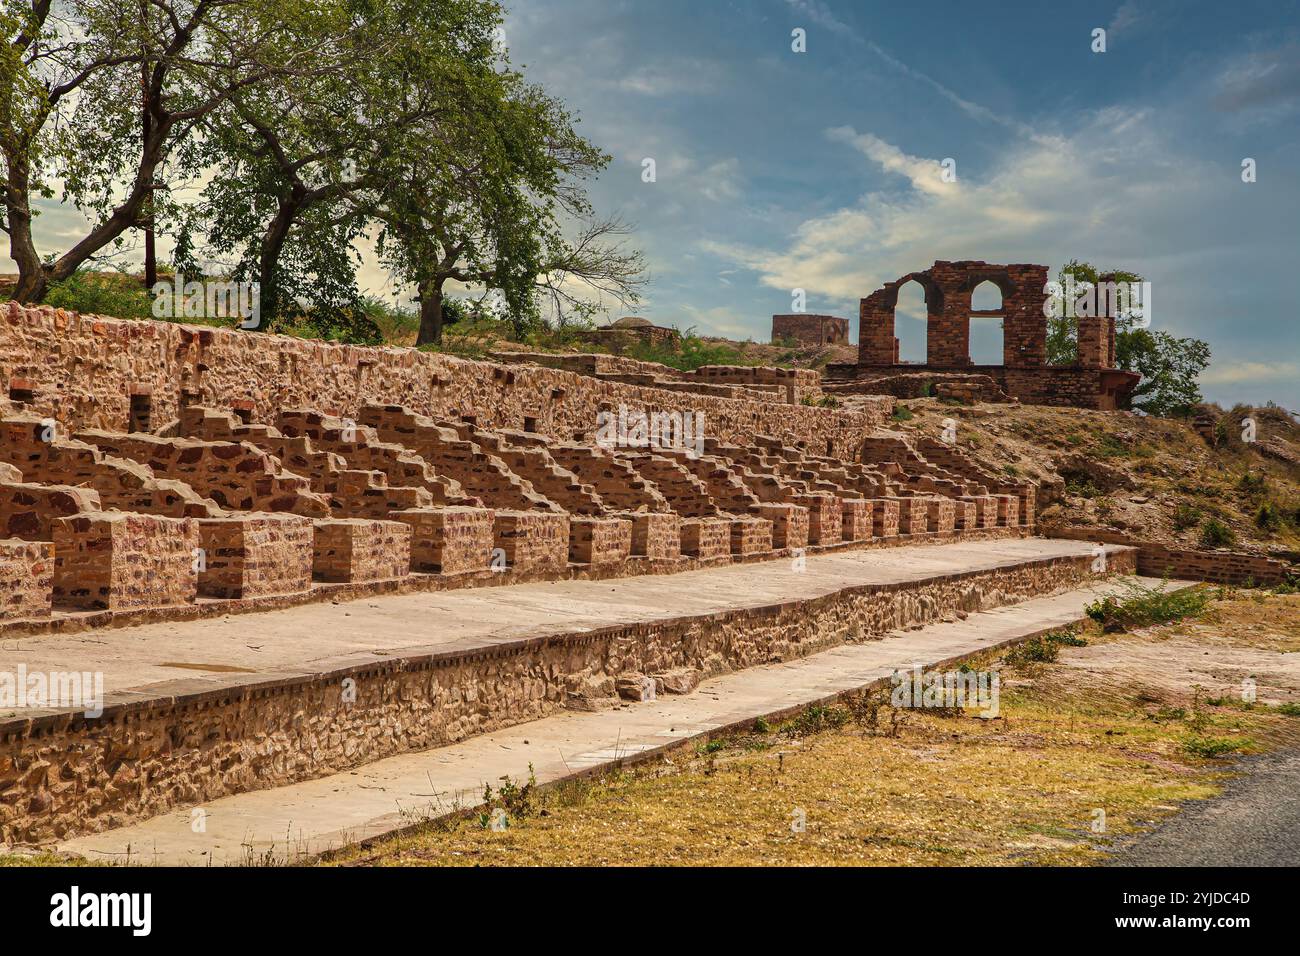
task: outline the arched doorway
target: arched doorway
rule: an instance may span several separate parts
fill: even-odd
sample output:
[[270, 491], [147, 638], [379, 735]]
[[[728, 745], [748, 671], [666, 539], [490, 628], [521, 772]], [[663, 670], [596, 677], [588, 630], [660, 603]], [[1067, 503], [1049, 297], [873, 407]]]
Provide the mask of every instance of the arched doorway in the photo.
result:
[[912, 279], [899, 286], [894, 312], [894, 333], [898, 340], [899, 349], [898, 356], [899, 362], [924, 365], [927, 361], [927, 326], [928, 316], [925, 290], [919, 281]]
[[1004, 356], [1004, 320], [1002, 290], [991, 280], [985, 280], [973, 289], [971, 298], [969, 350], [971, 362], [976, 365], [1002, 365]]

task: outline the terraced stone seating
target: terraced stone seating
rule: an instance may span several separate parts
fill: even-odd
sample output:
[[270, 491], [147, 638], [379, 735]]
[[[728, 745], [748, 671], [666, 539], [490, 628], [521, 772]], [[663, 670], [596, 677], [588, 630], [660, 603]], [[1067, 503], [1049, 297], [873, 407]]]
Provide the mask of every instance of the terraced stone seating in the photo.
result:
[[[846, 461], [760, 434], [746, 447], [706, 438], [703, 455], [679, 448], [605, 448], [587, 431], [566, 442], [530, 430], [482, 428], [472, 416], [459, 420], [425, 416], [399, 405], [362, 405], [355, 420], [309, 408], [285, 408], [272, 423], [248, 421], [249, 414], [189, 401], [163, 435], [86, 429], [64, 439], [48, 421], [18, 414], [0, 419], [0, 535], [0, 595], [9, 595], [0, 620], [77, 609], [123, 610], [174, 606], [204, 599], [235, 600], [295, 595], [333, 584], [367, 585], [401, 580], [411, 575], [476, 575], [496, 569], [544, 577], [580, 569], [628, 574], [640, 560], [670, 567], [674, 562], [719, 563], [892, 537], [1016, 528], [1032, 521], [1033, 486], [989, 473], [950, 445], [881, 432], [864, 440], [859, 461]], [[18, 575], [40, 584], [47, 557], [49, 592], [35, 595]]]
[[416, 452], [440, 474], [447, 474], [494, 511], [493, 550], [504, 559], [506, 567], [519, 571], [542, 571], [562, 569], [569, 560], [569, 515], [563, 508], [535, 489], [530, 481], [512, 471], [500, 457], [461, 435], [451, 424], [422, 416], [400, 406], [364, 406], [359, 416], [361, 423], [373, 428], [382, 440], [400, 444]]
[[285, 512], [312, 517], [329, 517], [330, 503], [313, 491], [307, 479], [282, 469], [279, 459], [248, 442], [222, 442], [160, 437], [140, 434], [118, 435], [100, 431], [87, 430], [77, 433], [75, 437], [109, 454], [147, 465], [155, 474], [181, 481], [227, 510]]

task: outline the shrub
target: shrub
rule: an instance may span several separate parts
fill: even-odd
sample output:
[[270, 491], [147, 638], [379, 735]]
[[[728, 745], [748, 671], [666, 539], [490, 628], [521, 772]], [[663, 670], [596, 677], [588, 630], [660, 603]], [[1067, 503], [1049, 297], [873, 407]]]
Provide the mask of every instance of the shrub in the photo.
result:
[[1039, 663], [1054, 663], [1058, 660], [1060, 645], [1076, 647], [1087, 646], [1087, 641], [1079, 636], [1075, 628], [1070, 627], [1032, 638], [1017, 645], [1006, 654], [1002, 660], [1011, 667], [1023, 667], [1027, 665]]
[[1213, 517], [1207, 517], [1200, 525], [1200, 542], [1202, 546], [1209, 548], [1230, 547], [1235, 544], [1236, 538], [1231, 528], [1222, 521]]
[[152, 319], [153, 295], [136, 278], [124, 273], [108, 272], [78, 271], [66, 279], [50, 285], [43, 303], [71, 311], [129, 319]]
[[1240, 749], [1240, 744], [1229, 739], [1204, 736], [1191, 736], [1184, 741], [1183, 747], [1185, 751], [1191, 755], [1207, 759], [1212, 759], [1225, 754], [1234, 752]]
[[1259, 495], [1264, 493], [1268, 486], [1267, 477], [1261, 472], [1248, 472], [1243, 473], [1238, 483], [1238, 489], [1249, 495]]
[[1056, 644], [1042, 637], [1034, 637], [1017, 645], [1005, 655], [1004, 660], [1007, 665], [1014, 667], [1023, 667], [1029, 664], [1042, 663], [1054, 663], [1058, 660], [1059, 649]]
[[841, 727], [851, 719], [852, 715], [847, 708], [836, 706], [811, 705], [789, 722], [782, 729], [786, 734], [797, 737], [811, 735], [822, 731]]
[[1170, 590], [1163, 587], [1148, 587], [1135, 580], [1122, 583], [1122, 595], [1109, 595], [1088, 605], [1085, 612], [1107, 631], [1120, 631], [1174, 621], [1200, 614], [1209, 603], [1210, 593], [1200, 588]]
[[705, 365], [728, 365], [751, 366], [757, 363], [746, 358], [740, 351], [726, 344], [706, 341], [689, 329], [680, 334], [680, 344], [675, 347], [666, 347], [645, 342], [637, 342], [626, 349], [624, 354], [632, 359], [660, 364], [683, 371], [693, 371]]
[[1273, 534], [1280, 530], [1284, 523], [1284, 516], [1282, 511], [1273, 501], [1265, 501], [1260, 504], [1255, 514], [1254, 520], [1257, 527], [1266, 533]]
[[900, 405], [896, 405], [892, 415], [893, 420], [898, 421], [907, 421], [911, 420], [915, 417], [913, 413], [908, 407]]
[[1195, 526], [1203, 519], [1203, 513], [1195, 506], [1180, 502], [1173, 511], [1173, 523], [1176, 530], [1182, 531]]

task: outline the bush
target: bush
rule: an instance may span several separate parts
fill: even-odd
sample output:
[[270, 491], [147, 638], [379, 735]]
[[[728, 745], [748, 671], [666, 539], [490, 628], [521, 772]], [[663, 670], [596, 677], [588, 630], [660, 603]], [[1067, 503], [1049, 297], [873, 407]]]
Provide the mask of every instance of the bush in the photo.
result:
[[914, 413], [908, 407], [900, 405], [896, 405], [892, 415], [893, 420], [898, 421], [908, 421], [914, 418]]
[[1200, 542], [1203, 547], [1211, 548], [1230, 547], [1235, 544], [1236, 538], [1231, 528], [1222, 521], [1213, 517], [1208, 517], [1202, 523], [1200, 529]]
[[43, 302], [56, 308], [88, 314], [94, 314], [126, 319], [152, 319], [153, 296], [138, 279], [125, 273], [78, 271], [68, 278], [51, 285]]
[[1012, 667], [1023, 667], [1030, 664], [1043, 663], [1054, 663], [1058, 660], [1060, 645], [1076, 647], [1087, 646], [1088, 642], [1077, 634], [1077, 630], [1072, 627], [1051, 632], [1041, 636], [1032, 638], [1017, 645], [1006, 654], [1003, 659], [1006, 664]]
[[844, 726], [850, 719], [852, 715], [847, 708], [836, 706], [811, 705], [782, 728], [783, 732], [790, 736], [801, 737]]
[[623, 353], [628, 357], [640, 361], [653, 362], [683, 371], [693, 371], [705, 365], [728, 365], [751, 366], [757, 363], [747, 359], [736, 349], [726, 344], [706, 341], [689, 329], [680, 335], [680, 344], [676, 347], [665, 347], [645, 342], [634, 343]]
[[1254, 520], [1257, 527], [1266, 533], [1273, 534], [1282, 529], [1285, 520], [1282, 510], [1272, 500], [1261, 503], [1255, 514]]
[[1238, 743], [1228, 739], [1203, 736], [1192, 736], [1187, 739], [1183, 745], [1185, 751], [1191, 755], [1207, 759], [1212, 759], [1221, 755], [1237, 751], [1241, 747]]
[[1110, 595], [1086, 606], [1086, 614], [1108, 631], [1121, 631], [1175, 621], [1200, 614], [1210, 602], [1210, 593], [1200, 588], [1170, 590], [1163, 587], [1148, 587], [1134, 580], [1122, 583], [1124, 591], [1120, 596]]
[[1257, 496], [1266, 492], [1268, 485], [1267, 477], [1261, 472], [1248, 472], [1243, 473], [1239, 480], [1238, 485], [1239, 490], [1248, 495]]
[[1173, 511], [1173, 523], [1176, 531], [1182, 531], [1195, 526], [1203, 519], [1203, 513], [1195, 506], [1180, 502]]

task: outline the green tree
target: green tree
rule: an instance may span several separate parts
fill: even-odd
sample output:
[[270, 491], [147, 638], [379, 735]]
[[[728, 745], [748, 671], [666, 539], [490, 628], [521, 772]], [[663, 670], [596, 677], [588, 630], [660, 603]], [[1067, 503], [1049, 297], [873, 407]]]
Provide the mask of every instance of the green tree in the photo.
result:
[[[1199, 389], [1199, 376], [1209, 364], [1210, 348], [1202, 339], [1176, 337], [1164, 331], [1153, 331], [1143, 325], [1140, 309], [1116, 315], [1116, 363], [1119, 368], [1141, 373], [1142, 379], [1129, 397], [1130, 406], [1156, 416], [1184, 415], [1202, 399]], [[1071, 365], [1077, 363], [1077, 318], [1060, 314], [1048, 318], [1047, 341], [1047, 362], [1052, 365]], [[1070, 279], [1076, 284], [1096, 284], [1099, 271], [1086, 262], [1072, 260], [1059, 271], [1058, 282], [1065, 289]], [[1117, 283], [1142, 282], [1141, 275], [1117, 269], [1111, 273]]]
[[380, 161], [385, 145], [396, 140], [446, 156], [435, 137], [448, 115], [462, 108], [457, 94], [467, 75], [492, 72], [494, 31], [500, 24], [500, 7], [494, 0], [356, 0], [356, 18], [339, 51], [344, 68], [304, 78], [287, 98], [271, 87], [237, 91], [205, 124], [204, 161], [218, 171], [186, 224], [188, 250], [201, 247], [215, 256], [234, 257], [239, 277], [256, 278], [261, 288], [262, 315], [270, 329], [284, 323], [299, 323], [303, 315], [327, 319], [335, 325], [348, 316], [364, 318], [355, 276], [359, 258], [353, 244], [367, 229], [375, 196], [388, 167]]
[[419, 345], [440, 342], [447, 282], [457, 282], [498, 299], [496, 310], [509, 316], [520, 332], [546, 315], [563, 324], [571, 314], [590, 315], [595, 297], [610, 295], [623, 304], [636, 301], [645, 276], [642, 256], [622, 244], [627, 228], [617, 219], [595, 218], [583, 182], [604, 167], [610, 159], [575, 131], [575, 120], [562, 104], [509, 68], [500, 53], [491, 70], [472, 63], [449, 88], [460, 108], [418, 125], [423, 135], [391, 137], [381, 145], [384, 187], [377, 192], [371, 211], [379, 226], [378, 249], [396, 278], [415, 287], [420, 304]]
[[[167, 188], [199, 175], [191, 149], [199, 126], [238, 94], [271, 86], [288, 99], [297, 82], [339, 69], [353, 22], [347, 0], [66, 0], [2, 0], [0, 28], [6, 30], [0, 62], [0, 151], [5, 156], [5, 227], [19, 272], [15, 298], [38, 302], [51, 282], [64, 280], [92, 258], [121, 248], [127, 232], [157, 220], [172, 208]], [[61, 252], [42, 258], [32, 237], [33, 195], [54, 198], [53, 182], [62, 180], [62, 198], [90, 216], [90, 226]]]

